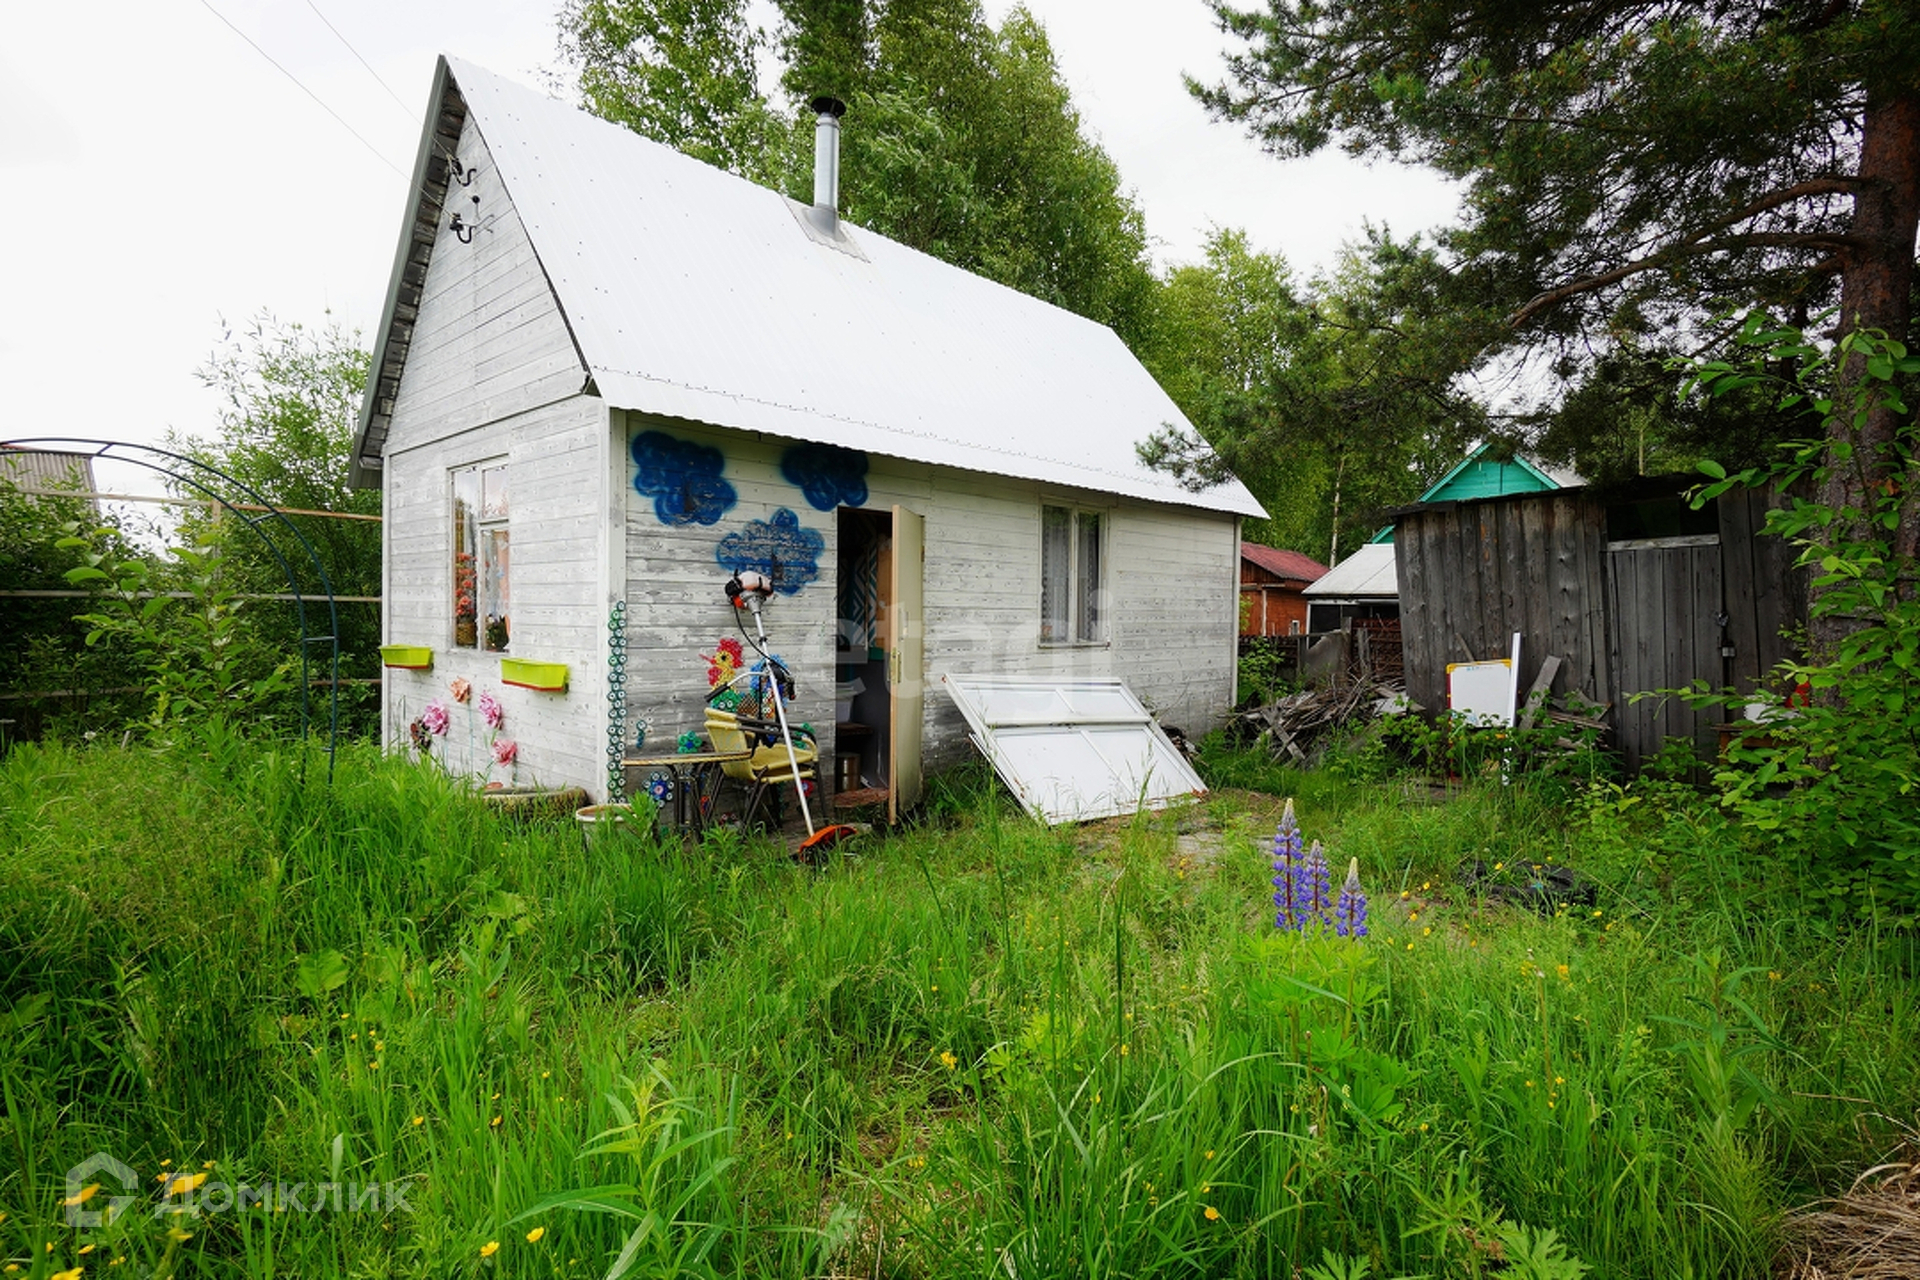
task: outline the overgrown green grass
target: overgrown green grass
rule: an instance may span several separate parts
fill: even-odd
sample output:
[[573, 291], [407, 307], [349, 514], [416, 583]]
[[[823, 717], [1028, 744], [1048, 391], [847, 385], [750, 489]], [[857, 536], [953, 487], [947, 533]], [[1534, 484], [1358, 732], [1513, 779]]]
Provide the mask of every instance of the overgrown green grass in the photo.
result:
[[[1920, 1105], [1920, 1024], [1912, 937], [1802, 913], [1713, 812], [1677, 786], [1564, 791], [1492, 784], [1445, 797], [1216, 753], [1206, 764], [1224, 791], [1188, 811], [1088, 829], [1048, 830], [1017, 815], [977, 771], [947, 780], [925, 825], [808, 872], [768, 844], [719, 836], [690, 852], [614, 833], [585, 845], [571, 823], [510, 824], [408, 761], [348, 751], [330, 788], [283, 751], [213, 730], [169, 752], [21, 748], [0, 767], [0, 1252], [26, 1276], [60, 1272], [274, 1276], [602, 1275], [621, 1256], [641, 1275], [1270, 1276], [1324, 1264], [1389, 1276], [1566, 1276], [1565, 1250], [1603, 1277], [1767, 1275], [1780, 1213], [1870, 1165]], [[1283, 793], [1339, 864], [1358, 858], [1375, 907], [1365, 943], [1274, 935], [1265, 848]], [[1491, 901], [1454, 878], [1464, 861], [1522, 879], [1551, 858], [1599, 885], [1595, 904], [1544, 916]], [[136, 1168], [148, 1189], [104, 1227], [68, 1227], [63, 1173], [98, 1150]], [[166, 1216], [219, 1184], [307, 1184], [297, 1205]], [[311, 1210], [317, 1183], [404, 1185], [406, 1206], [345, 1212]], [[155, 1176], [208, 1172], [191, 1192]], [[121, 1191], [109, 1177], [83, 1211]]]

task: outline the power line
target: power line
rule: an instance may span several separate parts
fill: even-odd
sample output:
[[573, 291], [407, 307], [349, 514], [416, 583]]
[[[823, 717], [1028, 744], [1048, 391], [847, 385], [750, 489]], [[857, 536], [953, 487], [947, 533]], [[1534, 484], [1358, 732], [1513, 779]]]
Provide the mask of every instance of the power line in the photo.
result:
[[209, 0], [201, 0], [202, 5], [305, 93], [363, 145], [373, 155], [405, 181], [408, 177], [371, 143], [332, 108], [254, 40], [217, 10]]
[[416, 122], [414, 113], [400, 97], [397, 93], [333, 24], [312, 0], [306, 0], [307, 5], [340, 42], [361, 64], [380, 85], [406, 116], [410, 123]]

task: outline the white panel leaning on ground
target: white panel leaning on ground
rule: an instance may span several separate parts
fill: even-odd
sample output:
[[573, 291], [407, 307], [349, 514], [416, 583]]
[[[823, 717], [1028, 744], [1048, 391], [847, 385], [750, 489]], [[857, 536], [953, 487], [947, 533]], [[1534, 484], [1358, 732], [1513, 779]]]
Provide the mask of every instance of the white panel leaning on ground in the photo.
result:
[[[356, 482], [385, 489], [387, 641], [433, 648], [431, 671], [389, 671], [383, 713], [390, 744], [457, 676], [496, 692], [519, 750], [515, 778], [607, 791], [606, 617], [614, 600], [628, 601], [627, 716], [647, 719], [651, 744], [699, 726], [707, 654], [735, 625], [721, 592], [728, 560], [772, 553], [787, 580], [768, 608], [768, 629], [801, 683], [797, 717], [823, 726], [834, 719], [839, 508], [908, 509], [925, 517], [925, 662], [922, 681], [948, 671], [1122, 678], [1163, 721], [1196, 734], [1220, 722], [1234, 695], [1239, 519], [1265, 512], [1237, 480], [1197, 494], [1139, 463], [1134, 445], [1183, 415], [1110, 330], [838, 220], [830, 181], [811, 209], [454, 59], [442, 58], [435, 77], [353, 458]], [[452, 476], [462, 467], [505, 465], [500, 632], [508, 656], [567, 665], [565, 693], [502, 687], [499, 653], [457, 618]], [[923, 698], [925, 765], [935, 769], [967, 754], [965, 725], [945, 697]], [[436, 752], [455, 770], [504, 775], [462, 731], [459, 712]], [[1047, 520], [1076, 532], [1043, 550]]]

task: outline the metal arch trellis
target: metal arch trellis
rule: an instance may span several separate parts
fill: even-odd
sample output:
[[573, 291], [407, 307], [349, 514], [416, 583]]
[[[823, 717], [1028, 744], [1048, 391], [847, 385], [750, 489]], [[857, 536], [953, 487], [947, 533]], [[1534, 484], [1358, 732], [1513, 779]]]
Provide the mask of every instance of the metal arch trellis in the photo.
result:
[[[150, 445], [79, 437], [42, 436], [0, 439], [0, 448], [46, 448], [137, 465], [195, 491], [245, 523], [259, 535], [283, 573], [296, 610], [300, 636], [301, 741], [306, 741], [312, 726], [310, 645], [329, 645], [329, 730], [326, 750], [329, 784], [333, 779], [339, 722], [339, 670], [340, 648], [337, 605], [330, 578], [313, 545], [275, 504], [271, 503], [249, 485], [196, 458]], [[327, 634], [310, 634], [307, 592], [303, 593], [287, 555], [268, 530], [276, 522], [294, 541], [315, 573], [325, 601]], [[224, 483], [262, 511], [245, 512], [211, 484]], [[317, 605], [322, 595], [315, 594], [312, 601]]]

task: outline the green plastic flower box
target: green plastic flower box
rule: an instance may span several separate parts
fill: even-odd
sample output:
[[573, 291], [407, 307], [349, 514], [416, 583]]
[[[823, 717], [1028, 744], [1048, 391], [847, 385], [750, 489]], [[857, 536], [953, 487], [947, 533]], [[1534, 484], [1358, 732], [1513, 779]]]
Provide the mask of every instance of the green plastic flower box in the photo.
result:
[[516, 658], [501, 658], [501, 679], [505, 684], [537, 691], [550, 692], [562, 692], [567, 688], [568, 668], [564, 663], [541, 662]]
[[379, 646], [383, 667], [413, 670], [426, 670], [432, 667], [432, 649], [424, 646], [390, 644]]

